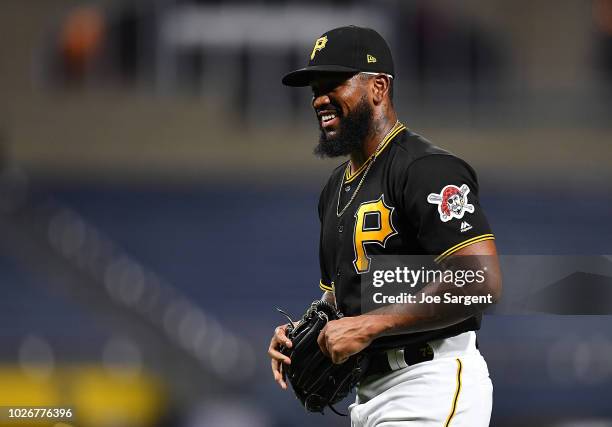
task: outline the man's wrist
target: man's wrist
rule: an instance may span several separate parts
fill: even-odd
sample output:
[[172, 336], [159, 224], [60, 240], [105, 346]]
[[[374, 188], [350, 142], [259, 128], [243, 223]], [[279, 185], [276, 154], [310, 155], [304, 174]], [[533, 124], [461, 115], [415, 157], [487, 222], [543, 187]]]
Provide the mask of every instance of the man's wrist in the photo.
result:
[[393, 329], [394, 325], [390, 316], [380, 315], [364, 315], [366, 323], [365, 329], [367, 334], [370, 338], [371, 341], [382, 336], [386, 335], [387, 332]]
[[365, 314], [367, 324], [365, 326], [368, 336], [373, 340], [377, 338], [389, 335], [393, 335], [399, 333], [409, 332], [410, 327], [415, 324], [417, 318], [411, 315], [391, 314]]

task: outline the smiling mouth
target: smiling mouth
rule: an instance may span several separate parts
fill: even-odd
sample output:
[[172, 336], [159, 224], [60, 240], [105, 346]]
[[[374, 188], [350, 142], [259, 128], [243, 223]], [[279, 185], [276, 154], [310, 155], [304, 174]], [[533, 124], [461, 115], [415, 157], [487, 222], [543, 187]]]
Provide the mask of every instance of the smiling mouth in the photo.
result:
[[337, 113], [325, 113], [320, 115], [320, 123], [323, 128], [328, 127], [332, 125], [339, 120], [336, 114]]

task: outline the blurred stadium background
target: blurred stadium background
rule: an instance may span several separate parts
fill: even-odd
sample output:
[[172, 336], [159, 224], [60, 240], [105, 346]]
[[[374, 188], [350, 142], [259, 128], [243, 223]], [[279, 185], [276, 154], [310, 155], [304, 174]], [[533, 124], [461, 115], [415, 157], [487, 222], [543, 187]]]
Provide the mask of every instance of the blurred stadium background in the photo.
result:
[[[318, 192], [337, 161], [316, 159], [311, 153], [319, 133], [309, 107], [309, 90], [293, 91], [279, 85], [282, 73], [304, 63], [314, 39], [325, 30], [350, 23], [374, 27], [389, 40], [398, 67], [394, 102], [407, 126], [467, 159], [480, 174], [482, 199], [503, 254], [601, 254], [612, 253], [612, 0], [322, 1], [122, 0], [2, 0], [0, 7], [0, 329], [0, 405], [72, 406], [78, 416], [67, 424], [78, 426], [347, 426], [346, 418], [304, 414], [290, 393], [283, 393], [273, 384], [265, 352], [273, 327], [281, 321], [276, 305], [296, 314], [318, 295]], [[612, 319], [608, 316], [541, 316], [487, 316], [480, 334], [481, 349], [489, 363], [496, 390], [492, 426], [612, 426]]]

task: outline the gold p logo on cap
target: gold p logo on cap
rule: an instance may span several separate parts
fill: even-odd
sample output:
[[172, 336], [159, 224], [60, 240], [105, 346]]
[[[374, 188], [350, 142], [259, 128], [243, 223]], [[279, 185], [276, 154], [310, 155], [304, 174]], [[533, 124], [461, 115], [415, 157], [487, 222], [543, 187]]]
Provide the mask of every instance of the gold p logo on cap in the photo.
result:
[[323, 36], [323, 37], [317, 39], [310, 57], [311, 60], [314, 59], [315, 55], [317, 51], [321, 51], [326, 45], [327, 41], [328, 41], [327, 36]]

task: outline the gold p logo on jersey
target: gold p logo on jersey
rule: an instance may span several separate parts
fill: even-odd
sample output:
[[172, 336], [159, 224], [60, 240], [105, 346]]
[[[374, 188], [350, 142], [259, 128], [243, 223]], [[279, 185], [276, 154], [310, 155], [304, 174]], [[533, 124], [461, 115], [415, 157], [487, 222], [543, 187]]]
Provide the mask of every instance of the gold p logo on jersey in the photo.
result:
[[[369, 272], [371, 258], [367, 256], [366, 249], [366, 245], [375, 243], [385, 248], [387, 240], [397, 233], [392, 223], [392, 213], [394, 208], [387, 206], [384, 200], [384, 194], [378, 200], [361, 203], [355, 215], [354, 245], [355, 257], [353, 264], [357, 273], [361, 274]], [[374, 226], [366, 224], [366, 217], [370, 215], [374, 216], [375, 222]]]
[[310, 57], [311, 60], [314, 59], [315, 55], [317, 51], [321, 51], [325, 47], [328, 40], [327, 36], [324, 36], [316, 40], [313, 50]]

